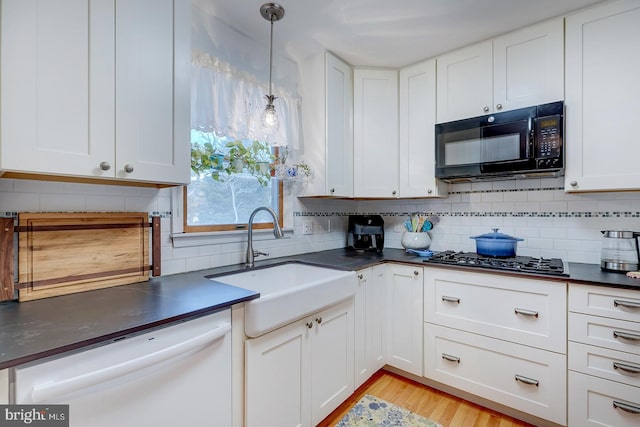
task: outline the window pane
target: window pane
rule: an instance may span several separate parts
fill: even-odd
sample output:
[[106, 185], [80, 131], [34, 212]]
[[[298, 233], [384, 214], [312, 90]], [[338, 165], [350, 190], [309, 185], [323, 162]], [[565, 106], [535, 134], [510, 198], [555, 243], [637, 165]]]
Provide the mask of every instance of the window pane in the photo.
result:
[[[230, 167], [229, 153], [235, 143], [232, 139], [209, 132], [192, 130], [192, 147], [197, 150], [192, 152], [192, 160], [199, 161], [203, 153], [217, 153], [220, 157], [204, 155], [205, 159], [214, 157], [213, 168], [206, 167], [198, 173], [191, 170], [191, 183], [186, 189], [185, 226], [228, 226], [219, 229], [235, 229], [234, 224], [246, 224], [252, 211], [259, 206], [270, 206], [279, 214], [279, 186], [277, 181], [263, 175], [256, 176], [245, 169], [241, 172], [226, 173]], [[255, 141], [240, 141], [245, 148], [252, 149], [259, 161], [269, 161], [269, 146]], [[255, 223], [272, 222], [271, 216], [262, 211], [255, 219]]]
[[[266, 186], [261, 185], [254, 176], [242, 173], [233, 175], [223, 181], [216, 181], [209, 175], [199, 177], [192, 172], [192, 182], [187, 188], [187, 226], [200, 225], [242, 224], [247, 222], [252, 211], [259, 206], [269, 206], [277, 210], [277, 204], [273, 202], [278, 198], [272, 196], [272, 187], [271, 182]], [[266, 216], [263, 222], [271, 222], [270, 216]], [[277, 189], [277, 185], [272, 186]]]

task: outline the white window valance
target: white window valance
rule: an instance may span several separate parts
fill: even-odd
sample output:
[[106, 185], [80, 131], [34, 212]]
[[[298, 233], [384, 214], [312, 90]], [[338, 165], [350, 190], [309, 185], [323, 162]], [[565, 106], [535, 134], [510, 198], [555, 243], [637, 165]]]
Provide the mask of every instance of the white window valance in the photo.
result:
[[300, 136], [300, 99], [280, 88], [273, 86], [273, 93], [277, 98], [274, 103], [280, 123], [278, 131], [271, 135], [265, 134], [261, 124], [261, 116], [266, 104], [265, 96], [268, 92], [268, 82], [259, 82], [255, 77], [203, 52], [195, 51], [192, 55], [191, 98], [191, 124], [193, 129], [216, 132], [237, 139], [246, 139], [266, 141], [274, 145], [289, 146], [297, 150]]

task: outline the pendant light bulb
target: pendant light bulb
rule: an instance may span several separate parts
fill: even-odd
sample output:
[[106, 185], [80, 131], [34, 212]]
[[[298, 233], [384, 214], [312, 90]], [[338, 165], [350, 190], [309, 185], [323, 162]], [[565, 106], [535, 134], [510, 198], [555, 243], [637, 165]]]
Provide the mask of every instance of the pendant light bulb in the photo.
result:
[[279, 122], [277, 113], [272, 103], [268, 103], [264, 110], [262, 114], [262, 124], [264, 131], [268, 134], [272, 134], [278, 131], [279, 127]]
[[267, 134], [271, 135], [279, 130], [279, 120], [273, 103], [276, 98], [272, 93], [272, 77], [273, 55], [273, 23], [281, 19], [284, 15], [284, 9], [281, 5], [274, 3], [266, 3], [261, 6], [260, 11], [262, 17], [270, 22], [270, 45], [269, 68], [269, 94], [265, 96], [267, 104], [262, 114], [262, 125], [263, 129]]

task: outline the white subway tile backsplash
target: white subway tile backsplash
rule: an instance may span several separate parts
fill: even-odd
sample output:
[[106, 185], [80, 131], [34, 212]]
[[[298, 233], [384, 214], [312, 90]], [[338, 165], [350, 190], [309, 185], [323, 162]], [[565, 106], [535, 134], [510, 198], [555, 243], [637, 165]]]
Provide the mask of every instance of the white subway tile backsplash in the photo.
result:
[[46, 193], [44, 194], [40, 194], [40, 203], [39, 210], [51, 212], [66, 211], [83, 211], [88, 210], [86, 203], [86, 198], [84, 195], [76, 194], [62, 194]]
[[124, 197], [120, 196], [94, 195], [86, 195], [86, 204], [89, 208], [90, 205], [92, 211], [125, 211], [125, 201]]
[[[490, 182], [449, 184], [450, 195], [446, 198], [430, 199], [357, 201], [353, 200], [295, 199], [292, 195], [285, 197], [286, 226], [294, 228], [294, 236], [281, 240], [257, 238], [253, 248], [270, 253], [269, 258], [345, 246], [348, 214], [382, 214], [385, 222], [385, 246], [399, 248], [402, 232], [393, 231], [395, 225], [402, 231], [402, 224], [410, 213], [437, 214], [442, 218], [430, 233], [434, 250], [475, 251], [475, 241], [469, 237], [490, 232], [492, 228], [499, 228], [501, 232], [526, 239], [518, 244], [518, 255], [557, 257], [573, 262], [599, 263], [601, 239], [600, 230], [613, 229], [640, 230], [640, 192], [585, 194], [564, 193], [562, 178], [556, 179], [510, 180]], [[163, 275], [245, 262], [246, 234], [240, 233], [217, 241], [222, 243], [211, 244], [211, 240], [194, 239], [194, 245], [174, 248], [171, 236], [171, 189], [163, 189], [13, 180], [0, 180], [0, 210], [4, 213], [51, 210], [67, 211], [138, 210], [162, 214], [162, 249]], [[313, 235], [302, 235], [302, 220], [313, 220]]]

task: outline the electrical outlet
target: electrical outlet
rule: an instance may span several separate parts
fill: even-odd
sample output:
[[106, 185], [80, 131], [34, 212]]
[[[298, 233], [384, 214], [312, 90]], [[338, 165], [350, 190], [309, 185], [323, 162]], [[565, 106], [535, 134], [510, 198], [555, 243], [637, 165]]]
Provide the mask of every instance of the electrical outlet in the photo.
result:
[[309, 235], [313, 234], [313, 221], [311, 220], [304, 220], [303, 223], [303, 235]]

